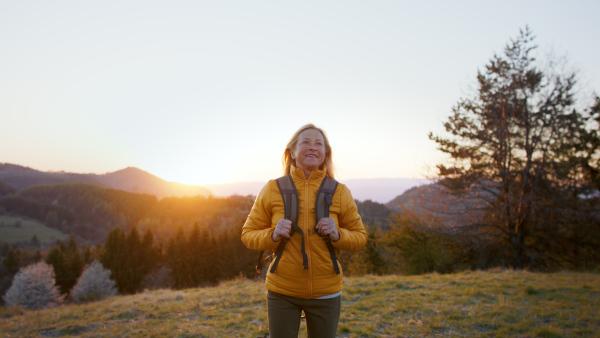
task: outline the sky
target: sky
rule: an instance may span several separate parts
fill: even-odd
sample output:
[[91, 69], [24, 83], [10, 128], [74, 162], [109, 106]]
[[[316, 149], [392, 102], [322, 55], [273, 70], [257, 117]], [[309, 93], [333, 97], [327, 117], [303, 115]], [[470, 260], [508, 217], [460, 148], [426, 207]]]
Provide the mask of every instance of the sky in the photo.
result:
[[331, 142], [338, 179], [375, 178], [421, 178], [434, 174], [433, 167], [444, 158], [427, 134], [440, 133], [453, 105], [473, 92], [477, 72], [527, 25], [537, 37], [540, 55], [551, 52], [566, 57], [573, 68], [579, 71], [582, 91], [600, 91], [600, 33], [600, 1], [281, 1], [136, 1], [21, 1], [0, 0], [0, 162], [18, 164], [40, 170], [101, 174], [135, 166], [169, 181], [198, 185], [269, 180], [281, 176], [281, 155], [291, 135], [308, 122], [325, 129]]

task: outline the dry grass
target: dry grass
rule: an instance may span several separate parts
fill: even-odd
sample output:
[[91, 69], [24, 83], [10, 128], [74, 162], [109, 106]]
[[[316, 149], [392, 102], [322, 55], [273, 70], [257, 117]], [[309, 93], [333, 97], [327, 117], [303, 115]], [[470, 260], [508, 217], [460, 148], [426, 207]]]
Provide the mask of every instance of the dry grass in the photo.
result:
[[[431, 274], [419, 276], [370, 276], [346, 278], [342, 302], [342, 314], [338, 331], [340, 337], [485, 336], [565, 337], [598, 335], [600, 331], [600, 274], [566, 272], [547, 274], [531, 273], [524, 271], [497, 270], [487, 272], [477, 271], [445, 275]], [[265, 295], [263, 282], [240, 279], [223, 283], [217, 287], [173, 291], [165, 290], [146, 292], [131, 296], [112, 297], [103, 301], [82, 305], [70, 305], [38, 312], [4, 308], [0, 310], [0, 333], [7, 337], [61, 337], [68, 336], [91, 337], [261, 337], [268, 333]], [[301, 326], [301, 336], [306, 336], [305, 326]]]

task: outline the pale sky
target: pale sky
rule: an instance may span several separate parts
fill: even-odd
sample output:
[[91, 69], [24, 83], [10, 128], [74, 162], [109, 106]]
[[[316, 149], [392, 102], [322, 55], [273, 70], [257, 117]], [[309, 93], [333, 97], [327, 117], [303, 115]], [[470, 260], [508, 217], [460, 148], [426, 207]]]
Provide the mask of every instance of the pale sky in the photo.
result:
[[426, 134], [440, 131], [454, 104], [472, 91], [477, 71], [527, 24], [534, 31], [542, 54], [554, 49], [580, 71], [583, 88], [600, 92], [600, 1], [175, 1], [54, 1], [0, 0], [0, 162], [19, 164], [41, 170], [86, 173], [107, 173], [133, 165], [167, 180], [191, 184], [208, 184], [267, 180], [281, 175], [281, 155], [290, 136], [301, 126], [310, 121], [328, 131], [339, 179], [423, 177], [441, 156]]

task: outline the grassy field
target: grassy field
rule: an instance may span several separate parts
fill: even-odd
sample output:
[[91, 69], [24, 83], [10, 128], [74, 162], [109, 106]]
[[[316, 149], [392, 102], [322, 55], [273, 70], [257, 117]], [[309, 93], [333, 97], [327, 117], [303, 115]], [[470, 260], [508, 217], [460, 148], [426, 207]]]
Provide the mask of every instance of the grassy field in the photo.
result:
[[[38, 221], [29, 219], [24, 219], [10, 216], [0, 215], [0, 240], [7, 243], [26, 242], [30, 241], [34, 235], [37, 237], [41, 244], [48, 244], [56, 239], [63, 240], [68, 240], [69, 236], [58, 230], [50, 228]], [[16, 227], [17, 222], [21, 225]]]
[[[418, 276], [370, 276], [346, 278], [342, 301], [342, 314], [338, 331], [338, 337], [385, 337], [452, 336], [470, 337], [491, 336], [543, 337], [600, 336], [600, 274], [566, 272], [546, 274], [507, 270], [485, 272], [477, 271], [445, 275], [433, 274]], [[96, 337], [264, 337], [267, 332], [266, 296], [262, 282], [240, 279], [223, 283], [217, 287], [172, 291], [166, 290], [150, 291], [131, 296], [112, 297], [103, 301], [84, 305], [70, 305], [42, 311], [26, 311], [16, 308], [0, 308], [0, 334], [7, 337], [62, 337], [67, 336]], [[305, 325], [301, 324], [301, 337], [306, 335]]]

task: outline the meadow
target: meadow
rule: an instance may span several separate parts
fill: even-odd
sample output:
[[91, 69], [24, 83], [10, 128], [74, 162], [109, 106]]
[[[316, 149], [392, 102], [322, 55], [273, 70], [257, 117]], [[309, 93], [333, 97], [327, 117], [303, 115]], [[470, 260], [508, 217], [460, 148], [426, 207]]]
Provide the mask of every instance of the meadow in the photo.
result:
[[41, 244], [47, 244], [59, 240], [65, 241], [69, 239], [70, 236], [58, 230], [48, 227], [39, 221], [26, 218], [3, 215], [0, 215], [0, 240], [7, 243], [30, 242], [35, 234]]
[[[386, 337], [453, 336], [469, 337], [494, 336], [545, 337], [600, 336], [600, 275], [592, 273], [561, 272], [557, 273], [537, 273], [509, 270], [469, 271], [453, 274], [429, 274], [417, 276], [380, 276], [346, 277], [342, 300], [342, 313], [338, 329], [338, 337]], [[145, 291], [136, 295], [111, 297], [102, 301], [79, 305], [73, 304], [40, 311], [28, 311], [17, 308], [0, 308], [0, 335], [7, 337], [117, 337], [263, 337], [268, 334], [265, 289], [262, 281], [239, 278], [213, 287], [179, 290], [165, 290]], [[300, 337], [307, 335], [303, 321]]]

